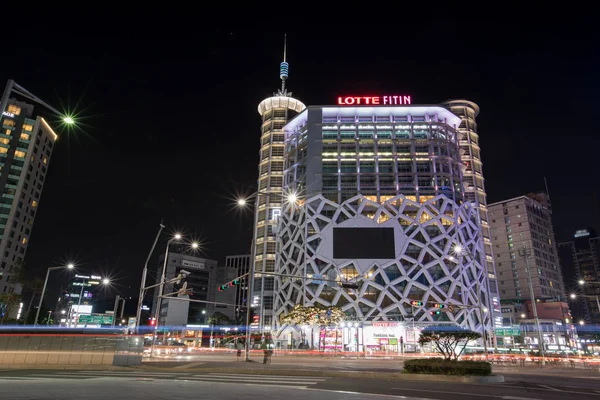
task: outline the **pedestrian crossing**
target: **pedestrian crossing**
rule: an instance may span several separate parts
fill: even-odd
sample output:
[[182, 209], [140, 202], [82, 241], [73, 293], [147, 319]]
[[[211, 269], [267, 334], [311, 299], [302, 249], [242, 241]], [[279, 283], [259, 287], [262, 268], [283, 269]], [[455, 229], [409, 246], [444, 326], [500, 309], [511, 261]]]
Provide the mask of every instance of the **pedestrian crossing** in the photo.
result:
[[144, 380], [167, 379], [196, 382], [206, 382], [230, 384], [267, 385], [278, 385], [288, 387], [305, 389], [326, 381], [328, 377], [298, 376], [267, 375], [225, 373], [185, 373], [133, 371], [57, 371], [53, 372], [39, 371], [31, 371], [26, 374], [15, 376], [17, 374], [6, 375], [0, 376], [0, 381], [5, 380], [15, 381], [20, 380], [65, 379], [99, 379], [112, 378]]

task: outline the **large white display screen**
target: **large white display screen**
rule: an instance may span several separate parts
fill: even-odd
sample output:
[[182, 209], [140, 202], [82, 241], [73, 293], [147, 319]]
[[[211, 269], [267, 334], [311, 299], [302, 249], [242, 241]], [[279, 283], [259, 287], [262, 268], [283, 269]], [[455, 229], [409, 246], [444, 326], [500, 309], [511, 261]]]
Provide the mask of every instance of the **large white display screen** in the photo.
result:
[[338, 259], [395, 259], [395, 248], [394, 228], [390, 227], [364, 228], [343, 228], [337, 227], [333, 229], [333, 258]]

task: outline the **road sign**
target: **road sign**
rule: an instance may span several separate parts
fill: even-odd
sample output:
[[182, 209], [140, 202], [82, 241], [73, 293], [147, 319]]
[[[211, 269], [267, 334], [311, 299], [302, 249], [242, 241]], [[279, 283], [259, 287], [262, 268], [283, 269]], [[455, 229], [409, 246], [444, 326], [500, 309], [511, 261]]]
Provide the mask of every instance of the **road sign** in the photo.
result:
[[499, 329], [495, 329], [495, 332], [496, 336], [520, 336], [521, 334], [520, 328], [501, 328]]
[[78, 321], [79, 324], [102, 325], [111, 325], [113, 322], [113, 316], [99, 315], [80, 315]]
[[134, 317], [129, 317], [128, 320], [128, 327], [131, 329], [135, 329], [136, 327], [136, 318]]

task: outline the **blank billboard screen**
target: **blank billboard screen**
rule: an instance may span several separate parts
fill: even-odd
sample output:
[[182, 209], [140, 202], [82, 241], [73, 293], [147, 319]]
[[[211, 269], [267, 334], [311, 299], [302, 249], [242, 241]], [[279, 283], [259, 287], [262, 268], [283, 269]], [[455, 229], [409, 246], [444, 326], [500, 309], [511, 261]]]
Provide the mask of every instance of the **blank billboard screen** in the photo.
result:
[[395, 251], [394, 228], [333, 228], [333, 257], [337, 259], [391, 259], [395, 258]]

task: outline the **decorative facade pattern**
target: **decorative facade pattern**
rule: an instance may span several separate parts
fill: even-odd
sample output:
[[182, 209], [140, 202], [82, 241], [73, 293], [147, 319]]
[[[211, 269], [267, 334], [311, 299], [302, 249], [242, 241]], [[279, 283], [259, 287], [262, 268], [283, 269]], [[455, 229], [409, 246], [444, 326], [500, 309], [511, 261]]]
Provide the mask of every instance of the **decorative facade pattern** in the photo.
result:
[[[420, 324], [445, 323], [466, 327], [477, 331], [481, 330], [480, 314], [484, 316], [484, 322], [489, 329], [491, 321], [486, 311], [489, 307], [486, 270], [481, 263], [484, 251], [478, 220], [478, 210], [470, 203], [459, 205], [442, 194], [422, 203], [416, 202], [403, 195], [398, 195], [382, 203], [373, 202], [362, 195], [357, 195], [339, 204], [317, 195], [300, 204], [285, 204], [278, 224], [276, 273], [280, 274], [275, 277], [274, 329], [286, 328], [280, 321], [296, 304], [341, 307], [348, 317], [366, 321], [401, 321], [412, 320]], [[333, 259], [333, 229], [344, 227], [386, 227], [394, 229], [395, 259]], [[456, 256], [453, 250], [456, 245], [462, 246], [468, 255]], [[356, 282], [359, 289], [348, 289], [341, 286], [341, 282]], [[441, 303], [447, 306], [439, 313], [435, 313], [434, 303]], [[412, 306], [411, 301], [422, 301], [422, 306]]]

